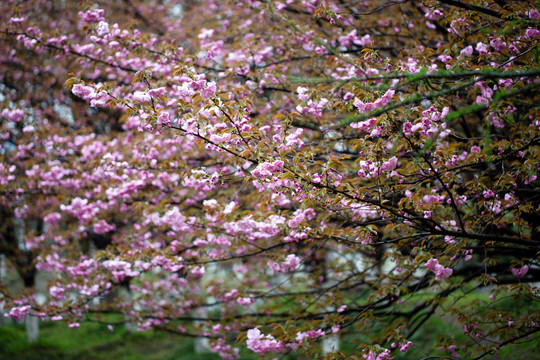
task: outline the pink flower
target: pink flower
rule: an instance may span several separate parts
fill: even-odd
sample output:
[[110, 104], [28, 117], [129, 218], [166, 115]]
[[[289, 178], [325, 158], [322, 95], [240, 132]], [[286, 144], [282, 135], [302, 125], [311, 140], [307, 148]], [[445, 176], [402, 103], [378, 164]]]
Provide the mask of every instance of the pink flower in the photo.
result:
[[271, 176], [273, 173], [277, 172], [281, 172], [283, 169], [284, 162], [280, 160], [277, 160], [272, 163], [261, 163], [252, 171], [252, 175], [256, 177], [257, 178], [263, 178]]
[[161, 96], [165, 94], [166, 90], [164, 87], [159, 87], [161, 88], [157, 88], [149, 90], [148, 89], [148, 94], [152, 97], [156, 98]]
[[410, 341], [407, 342], [407, 343], [400, 347], [400, 350], [401, 352], [405, 352], [414, 344]]
[[213, 29], [209, 29], [203, 28], [198, 36], [199, 39], [205, 39], [213, 36], [215, 30]]
[[197, 280], [203, 277], [205, 273], [205, 267], [203, 266], [196, 266], [194, 267], [193, 267], [190, 273], [191, 277], [192, 278], [196, 280]]
[[488, 47], [487, 45], [480, 42], [478, 42], [476, 46], [476, 50], [481, 54], [487, 54], [488, 52]]
[[95, 97], [95, 92], [93, 88], [89, 86], [85, 86], [81, 84], [75, 84], [72, 88], [72, 92], [73, 94], [86, 100], [90, 100]]
[[102, 37], [110, 32], [108, 23], [104, 21], [100, 21], [97, 26], [96, 29], [98, 36]]
[[531, 9], [531, 10], [527, 12], [527, 14], [530, 18], [535, 20], [539, 19], [540, 15], [539, 11], [535, 9]]
[[529, 184], [533, 182], [537, 179], [537, 176], [535, 175], [531, 175], [529, 178], [524, 181], [524, 183], [528, 185]]
[[453, 272], [454, 271], [450, 268], [445, 268], [441, 266], [436, 272], [435, 280], [439, 281], [447, 278], [451, 276]]
[[12, 25], [19, 24], [26, 21], [29, 18], [27, 17], [11, 17], [9, 21], [10, 24]]
[[353, 104], [358, 110], [361, 113], [369, 112], [365, 103], [364, 102], [357, 98], [355, 98], [355, 100], [353, 103]]
[[98, 234], [103, 234], [107, 232], [113, 231], [115, 228], [115, 226], [109, 224], [103, 220], [100, 220], [100, 221], [94, 224], [93, 227], [95, 233]]
[[295, 271], [300, 263], [300, 258], [293, 254], [289, 254], [286, 259], [285, 261], [284, 261], [280, 264], [273, 261], [268, 261], [268, 265], [274, 272], [279, 273], [290, 272]]
[[512, 268], [511, 270], [512, 274], [516, 276], [517, 277], [522, 277], [526, 275], [529, 269], [530, 268], [526, 265], [522, 266], [524, 267], [518, 268]]
[[343, 97], [343, 100], [347, 101], [353, 98], [354, 96], [355, 95], [351, 92], [347, 92]]
[[384, 99], [384, 105], [382, 106], [386, 106], [392, 99], [395, 93], [395, 90], [391, 89], [390, 89], [386, 91], [384, 95], [383, 93], [382, 99]]
[[295, 218], [290, 219], [288, 223], [289, 227], [294, 228], [298, 228], [304, 219], [304, 217], [301, 213], [300, 215], [293, 217]]
[[392, 360], [391, 353], [392, 352], [388, 349], [384, 349], [381, 353], [377, 353], [372, 350], [366, 355], [363, 355], [364, 359], [369, 360]]
[[173, 231], [183, 231], [187, 229], [186, 218], [183, 214], [180, 213], [179, 208], [175, 206], [172, 209], [165, 213], [163, 217], [159, 220], [157, 224], [162, 225], [170, 225]]
[[397, 166], [398, 162], [398, 160], [396, 156], [394, 156], [388, 160], [381, 165], [380, 170], [386, 172], [394, 170]]
[[391, 102], [392, 98], [396, 90], [390, 89], [385, 92], [382, 97], [370, 103], [365, 103], [356, 97], [353, 105], [357, 108], [360, 113], [367, 113], [372, 111], [378, 108], [383, 107], [387, 105]]
[[528, 28], [525, 33], [526, 36], [532, 39], [533, 38], [540, 36], [540, 31], [538, 29], [534, 28]]
[[305, 101], [309, 100], [310, 96], [311, 95], [307, 94], [308, 89], [304, 87], [298, 87], [297, 90], [298, 96], [301, 101]]
[[460, 355], [455, 351], [457, 347], [456, 345], [451, 345], [447, 347], [446, 351], [451, 354], [454, 358], [460, 358]]
[[24, 114], [24, 111], [20, 109], [9, 110], [7, 109], [3, 109], [0, 115], [0, 116], [5, 118], [9, 121], [14, 122], [19, 122], [22, 118]]
[[107, 269], [110, 270], [117, 281], [121, 281], [127, 277], [133, 277], [137, 276], [141, 273], [132, 269], [132, 264], [122, 260], [114, 259], [112, 260], [107, 260], [103, 262], [103, 266]]
[[367, 46], [371, 43], [371, 39], [370, 34], [367, 34], [365, 35], [357, 41], [354, 41], [355, 44], [358, 45], [366, 47]]
[[496, 38], [490, 41], [490, 45], [497, 51], [503, 51], [506, 47], [508, 45], [499, 38]]
[[433, 271], [435, 271], [435, 269], [438, 265], [439, 267], [439, 263], [437, 259], [431, 258], [432, 259], [428, 260], [424, 266], [430, 270]]
[[295, 271], [300, 263], [300, 258], [293, 254], [289, 254], [286, 259], [282, 264], [282, 269], [286, 272], [290, 272]]
[[48, 223], [52, 225], [57, 223], [61, 218], [61, 214], [55, 212], [47, 215], [43, 218], [44, 222]]
[[437, 259], [431, 258], [433, 259], [428, 260], [424, 266], [434, 273], [435, 273], [435, 280], [439, 281], [447, 278], [451, 276], [453, 272], [454, 271], [450, 268], [445, 268], [444, 266], [440, 265]]
[[251, 297], [240, 297], [238, 298], [237, 299], [237, 303], [241, 305], [251, 305], [255, 300]]
[[88, 23], [92, 23], [98, 21], [103, 20], [104, 10], [102, 9], [92, 9], [94, 10], [89, 10], [83, 13], [84, 12], [79, 12], [78, 14], [81, 19], [85, 22]]
[[29, 305], [25, 305], [18, 307], [13, 307], [10, 311], [8, 315], [8, 313], [4, 314], [5, 317], [9, 317], [18, 321], [21, 321], [29, 312], [31, 308]]
[[271, 335], [267, 335], [261, 334], [260, 330], [255, 328], [247, 331], [247, 339], [246, 343], [248, 348], [258, 354], [263, 354], [267, 352], [281, 352], [284, 350], [284, 346], [283, 342], [277, 340]]
[[55, 286], [51, 286], [49, 289], [49, 292], [52, 297], [58, 300], [62, 300], [66, 298], [64, 294], [65, 290], [64, 288]]
[[215, 83], [216, 82], [209, 82], [205, 88], [200, 91], [201, 97], [204, 99], [208, 99], [215, 95], [216, 91], [217, 91], [217, 87]]
[[357, 40], [357, 31], [358, 30], [354, 29], [348, 34], [343, 36], [341, 36], [337, 39], [341, 46], [347, 47], [352, 45], [353, 41]]
[[297, 338], [295, 338], [297, 342], [302, 343], [305, 338], [310, 339], [315, 339], [319, 337], [325, 336], [326, 334], [323, 330], [319, 329], [317, 330], [313, 330], [305, 332], [297, 332], [296, 337]]
[[407, 122], [403, 124], [403, 134], [408, 136], [413, 134], [412, 129], [413, 126], [411, 122]]
[[168, 112], [163, 112], [158, 116], [157, 121], [158, 124], [167, 126], [171, 124], [171, 122], [169, 119], [170, 116]]
[[277, 273], [282, 272], [281, 269], [281, 265], [280, 267], [279, 263], [273, 261], [269, 261], [268, 264], [268, 265], [273, 271]]
[[465, 48], [461, 50], [460, 54], [466, 57], [468, 57], [472, 56], [473, 52], [473, 47], [470, 45]]
[[443, 12], [437, 9], [434, 10], [429, 12], [427, 12], [424, 16], [430, 20], [437, 20], [441, 19], [444, 15]]
[[439, 55], [438, 58], [441, 62], [445, 63], [449, 62], [452, 58], [451, 56], [447, 55], [446, 55], [442, 54], [444, 55]]
[[151, 97], [147, 92], [135, 91], [132, 97], [133, 99], [142, 103], [145, 102], [149, 102], [151, 101]]

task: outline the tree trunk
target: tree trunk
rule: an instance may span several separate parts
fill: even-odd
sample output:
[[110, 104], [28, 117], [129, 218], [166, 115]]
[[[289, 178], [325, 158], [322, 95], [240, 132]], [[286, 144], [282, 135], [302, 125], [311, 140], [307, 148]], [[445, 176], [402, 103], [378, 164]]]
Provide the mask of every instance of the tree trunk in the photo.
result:
[[25, 318], [25, 325], [27, 334], [27, 338], [29, 343], [36, 343], [39, 337], [39, 321], [38, 317], [34, 316], [27, 315]]

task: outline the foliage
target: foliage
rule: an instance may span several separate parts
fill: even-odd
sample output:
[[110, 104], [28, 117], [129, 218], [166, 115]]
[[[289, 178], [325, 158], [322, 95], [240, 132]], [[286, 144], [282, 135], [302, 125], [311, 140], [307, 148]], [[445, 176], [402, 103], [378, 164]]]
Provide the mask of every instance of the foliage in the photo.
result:
[[[540, 210], [538, 168], [540, 163], [539, 76], [539, 15], [537, 2], [428, 0], [420, 1], [177, 1], [60, 2], [2, 1], [2, 9], [0, 195], [0, 252], [21, 277], [24, 287], [0, 285], [6, 315], [19, 320], [28, 315], [63, 322], [74, 330], [85, 320], [100, 321], [113, 313], [144, 331], [153, 329], [190, 337], [210, 337], [211, 349], [227, 360], [239, 356], [239, 346], [265, 356], [300, 354], [309, 357], [387, 359], [412, 350], [432, 317], [451, 319], [462, 334], [444, 334], [421, 354], [480, 359], [512, 344], [535, 343], [539, 327], [538, 302]], [[325, 356], [319, 349], [334, 333], [348, 338], [354, 333], [364, 341]], [[455, 300], [481, 289], [491, 294], [466, 306]], [[44, 301], [35, 281], [37, 271], [50, 273]], [[526, 305], [521, 308], [502, 309], [499, 300], [511, 298]]]

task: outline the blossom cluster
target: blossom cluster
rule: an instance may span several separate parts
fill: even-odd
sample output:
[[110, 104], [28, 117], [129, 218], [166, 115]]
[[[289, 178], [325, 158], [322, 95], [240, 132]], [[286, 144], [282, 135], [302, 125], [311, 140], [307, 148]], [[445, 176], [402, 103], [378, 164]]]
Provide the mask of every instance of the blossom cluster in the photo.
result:
[[435, 280], [439, 281], [447, 278], [451, 276], [453, 272], [454, 271], [450, 268], [445, 268], [444, 266], [440, 265], [438, 260], [433, 258], [426, 262], [424, 266], [428, 269], [435, 274]]

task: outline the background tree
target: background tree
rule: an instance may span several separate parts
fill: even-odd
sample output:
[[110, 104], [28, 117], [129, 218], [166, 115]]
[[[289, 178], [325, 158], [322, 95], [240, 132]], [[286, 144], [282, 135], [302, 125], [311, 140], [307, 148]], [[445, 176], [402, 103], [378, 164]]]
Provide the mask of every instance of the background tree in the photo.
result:
[[[211, 338], [211, 349], [225, 358], [237, 358], [239, 344], [259, 354], [292, 353], [320, 356], [319, 340], [332, 334], [351, 335], [354, 353], [336, 352], [328, 357], [389, 358], [407, 350], [415, 356], [485, 357], [508, 345], [534, 341], [539, 328], [537, 302], [539, 209], [538, 37], [537, 3], [489, 1], [480, 4], [455, 1], [288, 1], [82, 2], [34, 1], [2, 2], [1, 111], [2, 145], [0, 151], [1, 252], [24, 278], [25, 290], [1, 285], [5, 314], [18, 320], [26, 316], [63, 321], [75, 329], [83, 320], [111, 322], [110, 314], [120, 314], [143, 330], [158, 329], [187, 336]], [[431, 349], [410, 347], [430, 317], [442, 314], [463, 325], [465, 337], [442, 336]], [[37, 301], [30, 279], [37, 270], [51, 273], [46, 302]], [[490, 300], [459, 301], [482, 289], [490, 292]], [[526, 306], [503, 310], [501, 300], [510, 297]], [[114, 301], [93, 300], [120, 296], [116, 289], [127, 286], [131, 295]]]

